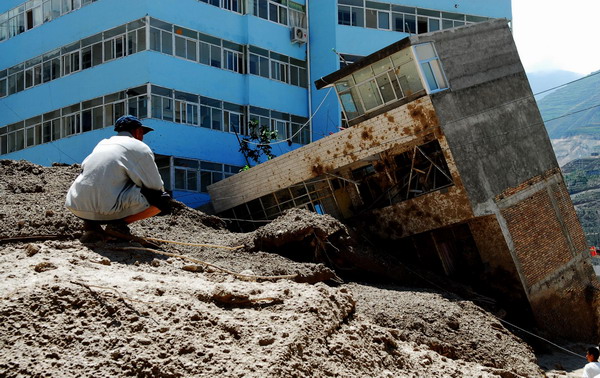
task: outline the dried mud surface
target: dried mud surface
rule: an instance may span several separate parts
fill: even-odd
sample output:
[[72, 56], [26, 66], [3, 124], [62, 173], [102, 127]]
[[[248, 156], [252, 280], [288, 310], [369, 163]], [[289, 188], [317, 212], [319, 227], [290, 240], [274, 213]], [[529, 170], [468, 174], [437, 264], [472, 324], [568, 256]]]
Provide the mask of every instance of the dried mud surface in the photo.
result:
[[[315, 253], [302, 235], [315, 234], [336, 239], [338, 249], [348, 241], [343, 226], [332, 218], [295, 210], [253, 233], [239, 234], [228, 231], [219, 219], [188, 208], [178, 208], [173, 215], [145, 220], [132, 226], [135, 235], [187, 242], [246, 247], [236, 250], [162, 243], [161, 250], [201, 260], [245, 276], [236, 275], [205, 265], [144, 250], [136, 243], [114, 242], [80, 243], [80, 221], [64, 209], [64, 195], [79, 171], [79, 166], [40, 167], [29, 163], [3, 160], [0, 165], [0, 377], [34, 376], [89, 377], [138, 376], [175, 377], [201, 376], [292, 377], [421, 377], [428, 376], [451, 377], [474, 376], [489, 377], [544, 376], [530, 347], [503, 327], [498, 320], [469, 301], [458, 300], [437, 292], [403, 287], [384, 287], [355, 283], [332, 283], [337, 280], [327, 267], [284, 257], [288, 249], [309, 255]], [[289, 275], [312, 278], [304, 281], [286, 278], [269, 280], [252, 278], [256, 276]]]

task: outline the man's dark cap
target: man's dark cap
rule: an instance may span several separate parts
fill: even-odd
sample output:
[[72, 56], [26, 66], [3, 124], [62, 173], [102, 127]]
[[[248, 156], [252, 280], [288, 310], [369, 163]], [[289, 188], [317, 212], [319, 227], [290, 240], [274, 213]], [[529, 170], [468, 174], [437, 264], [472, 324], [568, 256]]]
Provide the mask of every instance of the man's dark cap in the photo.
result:
[[143, 129], [143, 133], [145, 134], [151, 131], [154, 131], [154, 129], [144, 125], [141, 122], [137, 117], [130, 115], [124, 115], [118, 119], [115, 123], [114, 130], [116, 132], [127, 131], [131, 131], [139, 127]]

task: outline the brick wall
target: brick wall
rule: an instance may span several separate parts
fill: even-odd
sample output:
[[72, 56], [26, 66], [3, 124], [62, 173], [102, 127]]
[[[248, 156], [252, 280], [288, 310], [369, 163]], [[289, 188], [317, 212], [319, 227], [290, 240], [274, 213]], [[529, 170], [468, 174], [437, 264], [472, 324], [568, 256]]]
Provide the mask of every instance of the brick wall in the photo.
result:
[[572, 243], [575, 255], [588, 252], [588, 247], [584, 232], [578, 218], [568, 191], [564, 182], [561, 182], [553, 187], [553, 194], [561, 213], [564, 224], [567, 230]]
[[550, 196], [555, 192], [542, 189], [524, 200], [501, 211], [505, 219], [513, 241], [516, 255], [519, 261], [525, 280], [526, 287], [529, 288], [543, 279], [548, 275], [570, 261], [573, 257], [570, 246], [565, 235], [562, 224], [557, 216], [553, 202]]

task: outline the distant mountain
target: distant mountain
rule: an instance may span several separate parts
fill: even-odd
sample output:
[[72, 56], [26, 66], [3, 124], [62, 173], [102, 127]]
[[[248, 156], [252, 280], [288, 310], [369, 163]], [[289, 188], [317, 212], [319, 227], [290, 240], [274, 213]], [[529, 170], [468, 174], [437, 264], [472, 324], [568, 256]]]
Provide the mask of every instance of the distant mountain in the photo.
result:
[[[568, 71], [558, 70], [548, 71], [529, 73], [527, 75], [533, 93], [536, 94], [583, 77], [583, 74]], [[538, 101], [544, 97], [551, 93], [551, 91], [535, 96]]]
[[538, 100], [538, 106], [545, 122], [546, 128], [551, 139], [556, 139], [567, 138], [575, 136], [583, 136], [590, 139], [600, 139], [600, 70], [581, 79], [563, 87], [557, 89], [543, 98]]
[[591, 245], [600, 246], [600, 158], [594, 157], [595, 158], [579, 159], [571, 162], [562, 167], [562, 171], [572, 200], [589, 244]]

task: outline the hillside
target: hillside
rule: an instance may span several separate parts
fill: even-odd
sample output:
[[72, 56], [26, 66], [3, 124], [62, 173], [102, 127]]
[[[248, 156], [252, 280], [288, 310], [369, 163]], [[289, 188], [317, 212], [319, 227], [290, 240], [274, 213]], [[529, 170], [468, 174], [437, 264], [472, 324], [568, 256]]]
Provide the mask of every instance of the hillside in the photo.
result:
[[79, 221], [63, 208], [64, 194], [79, 170], [78, 166], [39, 167], [28, 162], [0, 161], [0, 196], [4, 202], [0, 210], [0, 348], [0, 377], [34, 376], [89, 377], [139, 376], [176, 377], [202, 376], [209, 377], [369, 376], [378, 377], [419, 376], [473, 376], [488, 377], [543, 376], [530, 347], [506, 329], [498, 319], [472, 302], [445, 291], [416, 287], [343, 282], [330, 269], [309, 261], [327, 245], [351, 255], [361, 248], [348, 229], [333, 218], [296, 209], [252, 233], [240, 234], [227, 231], [222, 220], [181, 206], [171, 215], [146, 220], [133, 225], [134, 234], [203, 245], [168, 244], [148, 249], [136, 243], [109, 241], [83, 245], [79, 240]]
[[595, 158], [579, 159], [571, 162], [562, 167], [563, 174], [578, 216], [586, 235], [589, 244], [592, 245], [600, 246], [600, 158]]
[[543, 92], [551, 89], [568, 82], [570, 82], [585, 76], [581, 74], [573, 72], [561, 70], [553, 70], [551, 71], [547, 71], [531, 72], [527, 73], [527, 77], [534, 95], [535, 93], [545, 92], [535, 97], [538, 101], [544, 97], [551, 93], [551, 91]]
[[[566, 138], [578, 135], [582, 135], [588, 138], [596, 139], [600, 139], [600, 70], [566, 86], [562, 87], [542, 98], [538, 100], [538, 106], [542, 115], [548, 132], [551, 139], [557, 139]], [[563, 115], [574, 113], [567, 116]]]

